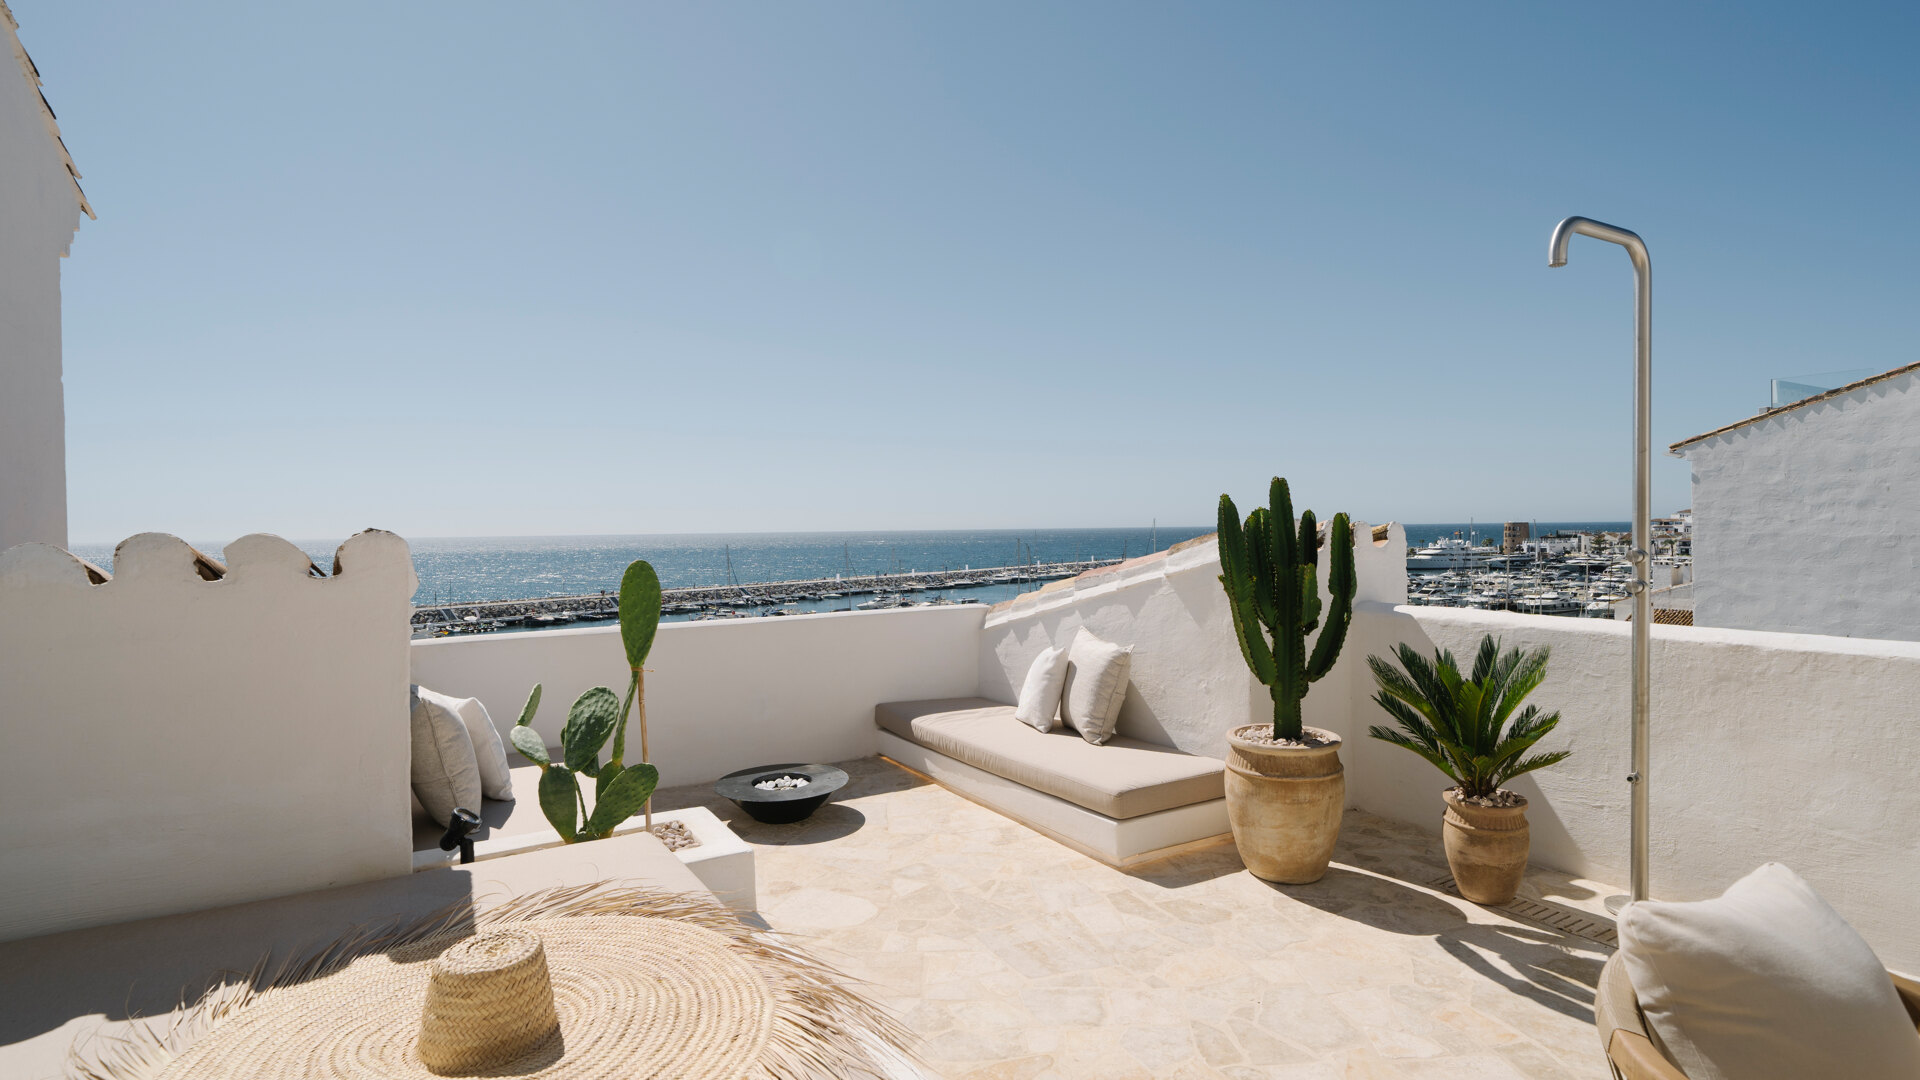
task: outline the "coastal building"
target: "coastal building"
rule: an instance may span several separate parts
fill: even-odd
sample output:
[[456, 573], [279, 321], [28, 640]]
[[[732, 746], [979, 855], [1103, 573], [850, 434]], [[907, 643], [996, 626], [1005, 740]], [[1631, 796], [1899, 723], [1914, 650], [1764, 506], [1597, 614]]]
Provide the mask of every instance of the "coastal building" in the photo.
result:
[[41, 92], [38, 73], [17, 35], [17, 25], [5, 0], [0, 0], [0, 65], [0, 549], [30, 540], [65, 545], [67, 533], [61, 340], [60, 259], [67, 255], [82, 213], [93, 216], [51, 110]]
[[1691, 538], [1694, 625], [1920, 641], [1920, 439], [1920, 364], [1911, 364], [1785, 405], [1672, 445], [1671, 451], [1691, 466], [1693, 497]]
[[1521, 521], [1519, 522], [1505, 522], [1503, 529], [1503, 539], [1502, 550], [1504, 554], [1515, 554], [1522, 551], [1526, 542], [1531, 539], [1530, 523]]

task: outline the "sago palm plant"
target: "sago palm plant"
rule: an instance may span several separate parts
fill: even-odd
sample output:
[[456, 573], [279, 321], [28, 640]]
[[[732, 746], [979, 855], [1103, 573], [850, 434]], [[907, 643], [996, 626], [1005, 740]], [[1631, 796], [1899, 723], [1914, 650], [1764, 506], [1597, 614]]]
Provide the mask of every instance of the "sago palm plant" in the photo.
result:
[[1431, 660], [1403, 642], [1395, 648], [1401, 667], [1377, 656], [1367, 658], [1379, 690], [1373, 700], [1398, 721], [1400, 731], [1378, 725], [1370, 727], [1372, 737], [1402, 746], [1426, 758], [1457, 783], [1462, 797], [1489, 797], [1514, 777], [1557, 763], [1571, 753], [1564, 750], [1527, 755], [1527, 751], [1559, 723], [1559, 712], [1543, 714], [1536, 704], [1514, 713], [1545, 676], [1549, 648], [1527, 651], [1517, 647], [1503, 653], [1491, 633], [1481, 641], [1471, 674], [1464, 678], [1451, 652], [1439, 649]]

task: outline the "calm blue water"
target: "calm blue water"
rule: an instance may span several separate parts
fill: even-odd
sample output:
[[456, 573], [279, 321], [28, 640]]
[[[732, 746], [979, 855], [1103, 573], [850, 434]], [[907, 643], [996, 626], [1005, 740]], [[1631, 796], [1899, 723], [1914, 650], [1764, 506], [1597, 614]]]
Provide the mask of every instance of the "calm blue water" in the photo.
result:
[[[730, 557], [733, 580], [742, 583], [814, 579], [891, 572], [976, 569], [1042, 562], [1139, 556], [1212, 531], [1207, 525], [1127, 529], [1072, 529], [816, 533], [684, 534], [558, 537], [428, 538], [410, 541], [420, 585], [415, 604], [534, 598], [615, 591], [624, 568], [635, 559], [648, 559], [668, 588], [727, 583]], [[1419, 546], [1456, 531], [1465, 537], [1470, 523], [1406, 525], [1408, 543]], [[1540, 522], [1534, 535], [1559, 529], [1622, 531], [1624, 522]], [[296, 541], [320, 566], [329, 567], [339, 540]], [[954, 591], [951, 596], [996, 602], [1032, 586]], [[79, 545], [74, 552], [111, 570], [111, 545]], [[1478, 536], [1499, 538], [1500, 522], [1472, 524]], [[223, 550], [224, 542], [194, 544], [209, 553]]]

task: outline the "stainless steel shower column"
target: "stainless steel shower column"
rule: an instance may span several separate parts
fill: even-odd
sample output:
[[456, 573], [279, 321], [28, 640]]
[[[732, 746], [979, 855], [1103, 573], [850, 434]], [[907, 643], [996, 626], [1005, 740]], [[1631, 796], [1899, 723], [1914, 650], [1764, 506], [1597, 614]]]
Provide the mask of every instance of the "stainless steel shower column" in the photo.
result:
[[1635, 270], [1635, 350], [1633, 456], [1634, 492], [1631, 559], [1635, 576], [1628, 589], [1633, 597], [1632, 640], [1631, 758], [1630, 773], [1630, 901], [1645, 900], [1649, 895], [1648, 777], [1649, 763], [1650, 645], [1651, 473], [1651, 268], [1646, 245], [1634, 232], [1575, 215], [1562, 220], [1554, 229], [1550, 243], [1549, 267], [1565, 266], [1571, 237], [1576, 233], [1624, 246]]

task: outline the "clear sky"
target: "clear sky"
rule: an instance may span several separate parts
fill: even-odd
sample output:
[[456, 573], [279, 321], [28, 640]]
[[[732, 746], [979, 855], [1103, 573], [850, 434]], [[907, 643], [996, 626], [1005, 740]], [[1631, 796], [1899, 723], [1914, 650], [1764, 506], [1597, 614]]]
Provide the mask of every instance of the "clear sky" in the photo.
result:
[[[1207, 521], [1222, 490], [1248, 504], [1281, 472], [1305, 504], [1374, 521], [1624, 519], [1629, 505], [1630, 267], [1617, 247], [1577, 238], [1568, 269], [1545, 266], [1552, 224], [1575, 212], [1641, 231], [1654, 254], [1657, 441], [1663, 445], [1754, 413], [1774, 376], [1910, 363], [1919, 315], [1909, 220], [1920, 169], [1916, 6], [1442, 4], [348, 3], [12, 1], [95, 208], [64, 267], [71, 534], [78, 542], [155, 529], [204, 538], [258, 531], [333, 537], [373, 524], [416, 535], [1118, 525]], [[1686, 465], [1661, 457], [1655, 511], [1688, 505]]]

